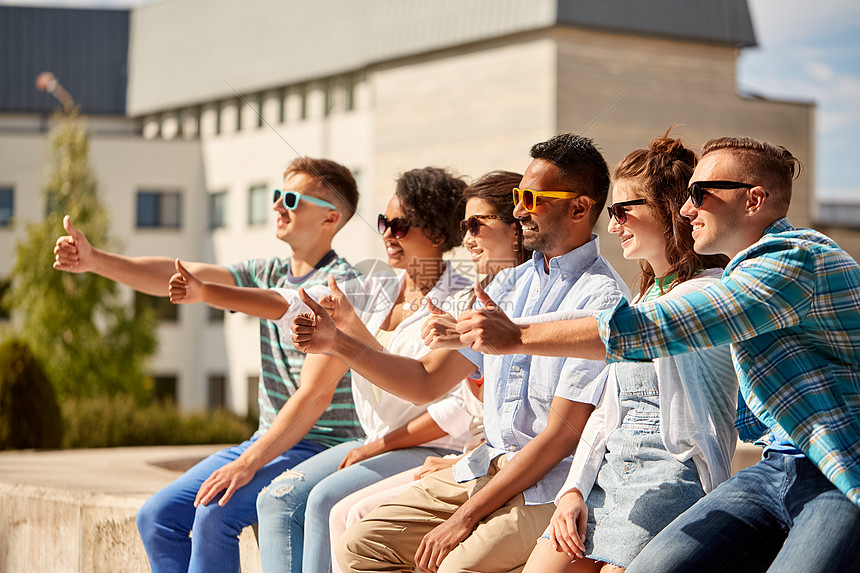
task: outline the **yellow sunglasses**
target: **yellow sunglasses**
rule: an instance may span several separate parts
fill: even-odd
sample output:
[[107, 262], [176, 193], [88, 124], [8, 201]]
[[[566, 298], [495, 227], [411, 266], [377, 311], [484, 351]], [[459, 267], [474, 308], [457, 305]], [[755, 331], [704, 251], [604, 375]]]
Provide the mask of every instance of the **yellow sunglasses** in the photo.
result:
[[[580, 193], [569, 191], [539, 190], [513, 188], [513, 199], [515, 207], [521, 200], [525, 209], [530, 212], [534, 211], [537, 203], [536, 198], [540, 196], [556, 198], [573, 198], [584, 195]], [[586, 196], [593, 205], [596, 202], [591, 198]]]

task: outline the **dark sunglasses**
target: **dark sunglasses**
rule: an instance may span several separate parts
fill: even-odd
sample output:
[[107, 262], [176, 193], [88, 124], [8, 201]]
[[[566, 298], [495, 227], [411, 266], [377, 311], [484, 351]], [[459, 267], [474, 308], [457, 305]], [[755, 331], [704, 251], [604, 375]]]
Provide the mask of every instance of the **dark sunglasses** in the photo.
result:
[[389, 221], [384, 214], [378, 214], [378, 230], [381, 235], [385, 234], [386, 229], [391, 229], [391, 235], [396, 239], [401, 239], [406, 236], [411, 226], [410, 222], [405, 217], [397, 217]]
[[487, 226], [481, 219], [490, 220], [500, 220], [499, 215], [474, 215], [466, 219], [465, 219], [460, 222], [460, 230], [462, 237], [465, 237], [467, 232], [474, 237], [478, 236], [481, 230], [481, 228]]
[[616, 220], [618, 224], [626, 224], [628, 216], [627, 218], [628, 207], [647, 204], [645, 199], [638, 199], [614, 203], [607, 208], [607, 213]]
[[[690, 199], [694, 207], [699, 208], [702, 204], [705, 195], [710, 193], [705, 189], [739, 189], [741, 188], [750, 189], [757, 186], [752, 184], [730, 181], [698, 181], [690, 184], [688, 189]], [[770, 196], [766, 192], [765, 196]]]
[[306, 195], [290, 190], [283, 191], [279, 189], [274, 189], [273, 198], [273, 203], [277, 203], [279, 199], [283, 196], [283, 204], [285, 209], [290, 210], [296, 209], [300, 200], [304, 200], [311, 203], [338, 211], [337, 207], [330, 202], [308, 195]]
[[[535, 210], [537, 201], [536, 198], [540, 196], [556, 198], [573, 198], [583, 195], [578, 192], [554, 190], [538, 190], [513, 188], [513, 200], [515, 208], [522, 200], [523, 207], [531, 213]], [[593, 204], [595, 201], [589, 197], [588, 198]]]

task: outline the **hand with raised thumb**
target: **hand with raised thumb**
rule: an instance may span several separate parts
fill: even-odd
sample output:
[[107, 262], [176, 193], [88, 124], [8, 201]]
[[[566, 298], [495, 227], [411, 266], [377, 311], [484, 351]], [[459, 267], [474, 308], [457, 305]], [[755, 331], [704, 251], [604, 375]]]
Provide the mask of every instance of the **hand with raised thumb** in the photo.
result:
[[200, 302], [205, 302], [205, 284], [183, 266], [178, 258], [176, 259], [175, 266], [177, 273], [172, 276], [169, 280], [168, 290], [170, 301], [176, 304], [188, 304]]
[[467, 311], [461, 314], [456, 325], [456, 330], [460, 335], [460, 340], [464, 345], [482, 353], [499, 355], [516, 353], [522, 341], [522, 327], [514, 323], [510, 319], [483, 289], [480, 284], [476, 282], [475, 291], [477, 301], [482, 302], [483, 308]]
[[425, 345], [432, 349], [444, 348], [453, 349], [466, 347], [460, 341], [459, 333], [455, 332], [456, 319], [450, 314], [439, 308], [428, 296], [426, 297], [427, 307], [431, 314], [425, 321], [421, 330], [421, 335]]
[[329, 275], [328, 280], [328, 286], [331, 294], [320, 297], [319, 302], [326, 310], [331, 317], [338, 329], [345, 331], [348, 330], [353, 320], [358, 320], [354, 308], [347, 296], [339, 287], [333, 275]]
[[52, 265], [54, 269], [77, 273], [93, 270], [94, 262], [94, 250], [84, 234], [74, 226], [69, 216], [67, 214], [63, 220], [64, 229], [68, 234], [58, 238], [54, 247], [55, 261]]
[[303, 352], [312, 354], [327, 353], [332, 349], [338, 330], [334, 322], [324, 307], [312, 299], [303, 288], [298, 291], [301, 301], [308, 306], [311, 312], [298, 314], [293, 320], [292, 331], [292, 341], [295, 348]]

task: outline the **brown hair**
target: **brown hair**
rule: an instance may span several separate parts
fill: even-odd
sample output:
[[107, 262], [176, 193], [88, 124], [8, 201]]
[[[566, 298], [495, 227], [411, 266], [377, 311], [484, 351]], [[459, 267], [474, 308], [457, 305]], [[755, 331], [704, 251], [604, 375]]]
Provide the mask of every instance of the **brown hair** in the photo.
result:
[[791, 199], [792, 187], [792, 182], [799, 177], [802, 170], [802, 164], [785, 147], [760, 141], [747, 137], [724, 137], [707, 141], [702, 147], [702, 156], [715, 151], [726, 150], [737, 154], [744, 159], [744, 167], [752, 181], [748, 182], [763, 186], [786, 212]]
[[342, 216], [340, 224], [338, 228], [342, 228], [355, 212], [359, 198], [359, 193], [356, 182], [350, 170], [339, 163], [326, 159], [298, 157], [289, 164], [284, 173], [284, 178], [292, 174], [300, 173], [315, 178], [321, 183], [325, 198], [337, 206]]
[[[697, 162], [695, 153], [683, 145], [680, 139], [667, 137], [671, 128], [664, 136], [656, 138], [650, 142], [648, 149], [639, 149], [626, 156], [615, 168], [614, 177], [616, 181], [627, 179], [636, 181], [636, 190], [646, 199], [646, 205], [659, 221], [666, 244], [666, 254], [671, 273], [677, 273], [679, 283], [694, 277], [702, 268], [725, 267], [729, 259], [723, 255], [701, 255], [694, 252], [691, 223], [679, 213], [688, 196], [688, 183]], [[642, 276], [639, 293], [643, 295], [654, 281], [655, 274], [648, 261], [640, 261]]]
[[520, 184], [523, 175], [514, 172], [497, 170], [484, 175], [465, 188], [463, 195], [465, 202], [472, 198], [482, 199], [493, 205], [501, 221], [506, 224], [515, 226], [517, 265], [530, 259], [533, 252], [522, 245], [522, 229], [521, 222], [513, 216], [512, 189]]

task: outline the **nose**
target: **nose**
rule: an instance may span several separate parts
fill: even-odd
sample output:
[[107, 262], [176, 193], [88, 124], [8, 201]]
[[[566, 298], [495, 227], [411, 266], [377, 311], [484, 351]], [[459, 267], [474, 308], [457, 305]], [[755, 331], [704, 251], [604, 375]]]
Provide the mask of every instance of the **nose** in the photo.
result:
[[616, 221], [615, 217], [610, 215], [608, 224], [607, 229], [609, 233], [618, 235], [622, 232], [623, 226]]
[[691, 198], [688, 198], [682, 206], [679, 212], [680, 212], [681, 216], [691, 220], [694, 219], [697, 213], [697, 209], [693, 206]]
[[529, 212], [525, 209], [522, 203], [522, 199], [515, 204], [515, 205], [512, 213], [514, 217], [521, 220], [526, 218], [529, 216]]

